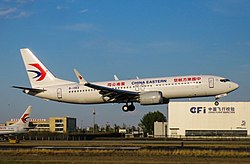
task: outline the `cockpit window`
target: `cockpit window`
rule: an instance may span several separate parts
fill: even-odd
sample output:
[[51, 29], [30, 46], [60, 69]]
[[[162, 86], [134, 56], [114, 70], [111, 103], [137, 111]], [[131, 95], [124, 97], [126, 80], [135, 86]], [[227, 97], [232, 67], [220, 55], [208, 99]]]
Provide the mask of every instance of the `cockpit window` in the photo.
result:
[[221, 82], [227, 82], [231, 80], [228, 79], [220, 79]]

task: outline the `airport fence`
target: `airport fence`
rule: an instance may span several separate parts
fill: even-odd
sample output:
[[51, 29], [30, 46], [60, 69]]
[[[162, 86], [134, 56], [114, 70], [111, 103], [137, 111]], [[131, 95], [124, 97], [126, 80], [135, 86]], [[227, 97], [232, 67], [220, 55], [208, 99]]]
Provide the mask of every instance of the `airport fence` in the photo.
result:
[[52, 133], [38, 134], [40, 133], [34, 134], [31, 133], [31, 134], [27, 133], [29, 134], [21, 134], [15, 137], [20, 140], [64, 140], [73, 141], [88, 140], [92, 140], [100, 138], [123, 138], [123, 135], [119, 133], [96, 133], [88, 134], [90, 133], [83, 134], [79, 134], [75, 133], [71, 134], [66, 134]]
[[208, 136], [196, 136], [198, 137], [191, 136], [193, 137], [187, 136], [180, 136], [156, 137], [150, 137], [130, 138], [126, 138], [122, 135], [118, 133], [116, 134], [94, 134], [74, 135], [69, 135], [65, 134], [57, 135], [19, 135], [15, 137], [20, 140], [25, 140], [50, 141], [54, 141], [58, 140], [58, 141], [62, 140], [69, 141], [77, 141], [96, 140], [145, 140], [149, 141], [153, 140], [164, 141], [169, 141], [174, 140], [172, 141], [180, 140], [178, 141], [197, 140], [236, 140], [250, 140], [250, 136], [244, 137], [232, 137], [212, 136], [214, 137]]

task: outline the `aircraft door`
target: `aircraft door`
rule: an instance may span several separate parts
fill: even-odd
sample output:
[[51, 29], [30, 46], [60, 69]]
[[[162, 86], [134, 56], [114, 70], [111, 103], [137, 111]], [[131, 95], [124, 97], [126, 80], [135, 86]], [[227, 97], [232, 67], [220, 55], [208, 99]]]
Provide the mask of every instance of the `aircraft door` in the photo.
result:
[[59, 88], [57, 90], [57, 97], [58, 99], [62, 99], [62, 90], [63, 89]]
[[145, 90], [145, 85], [143, 84], [140, 85], [140, 90], [143, 91]]
[[135, 86], [135, 91], [139, 91], [139, 85], [137, 83]]
[[209, 86], [209, 88], [214, 88], [214, 78], [208, 78]]
[[136, 84], [135, 87], [135, 91], [144, 91], [145, 89], [145, 85], [144, 84], [138, 85], [140, 84]]

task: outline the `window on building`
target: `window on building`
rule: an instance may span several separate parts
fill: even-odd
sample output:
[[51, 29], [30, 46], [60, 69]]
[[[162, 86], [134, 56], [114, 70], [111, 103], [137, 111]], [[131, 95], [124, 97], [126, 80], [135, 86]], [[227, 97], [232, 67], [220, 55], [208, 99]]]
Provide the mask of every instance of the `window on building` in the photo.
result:
[[55, 123], [62, 123], [64, 121], [61, 119], [57, 119], [56, 118]]
[[188, 136], [247, 136], [247, 130], [185, 130], [185, 135]]
[[58, 132], [62, 132], [63, 130], [63, 128], [55, 128], [55, 131]]
[[55, 127], [63, 127], [65, 125], [61, 124], [56, 124]]

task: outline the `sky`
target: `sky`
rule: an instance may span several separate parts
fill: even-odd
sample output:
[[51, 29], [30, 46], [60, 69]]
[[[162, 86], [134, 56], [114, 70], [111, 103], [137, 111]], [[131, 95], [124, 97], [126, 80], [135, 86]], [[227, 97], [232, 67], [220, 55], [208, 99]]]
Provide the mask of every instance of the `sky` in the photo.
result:
[[[14, 85], [30, 87], [19, 49], [29, 47], [52, 73], [65, 80], [78, 81], [72, 69], [76, 68], [90, 82], [112, 80], [115, 73], [120, 79], [131, 79], [137, 76], [141, 78], [169, 76], [203, 74], [211, 74], [226, 77], [239, 84], [240, 88], [219, 101], [250, 101], [250, 0], [190, 0], [186, 1], [178, 0], [174, 1], [168, 0], [88, 0], [84, 1], [80, 0], [42, 0], [0, 0], [0, 6], [0, 85], [1, 92], [0, 97], [0, 122], [3, 123], [12, 118], [19, 118], [29, 104], [33, 106], [32, 118], [47, 118], [55, 116], [65, 116], [76, 117], [78, 121], [78, 126], [83, 127], [93, 126], [93, 107], [96, 111], [96, 122], [101, 126], [118, 124], [117, 125], [137, 126], [143, 116], [149, 112], [158, 111], [167, 114], [166, 105], [144, 106], [136, 104], [136, 111], [126, 113], [121, 110], [122, 104], [84, 105], [67, 104], [44, 100], [24, 94], [21, 91], [10, 87]], [[191, 101], [214, 101], [214, 98], [196, 98]], [[180, 101], [189, 101], [187, 98]]]

